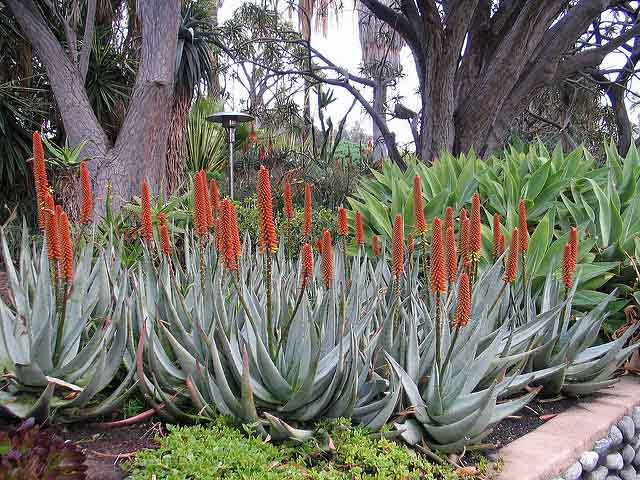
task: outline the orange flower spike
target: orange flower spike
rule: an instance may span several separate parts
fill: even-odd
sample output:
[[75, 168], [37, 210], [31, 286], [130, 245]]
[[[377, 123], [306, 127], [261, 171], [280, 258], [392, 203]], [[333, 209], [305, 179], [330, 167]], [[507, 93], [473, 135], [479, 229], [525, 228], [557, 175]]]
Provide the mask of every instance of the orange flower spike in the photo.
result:
[[462, 224], [460, 236], [461, 251], [460, 253], [462, 257], [464, 264], [468, 265], [471, 257], [470, 246], [470, 236], [471, 222], [470, 218], [465, 218]]
[[48, 249], [48, 257], [51, 262], [61, 260], [61, 252], [59, 230], [56, 212], [56, 207], [51, 193], [47, 192], [45, 203], [45, 231]]
[[201, 176], [202, 187], [203, 194], [203, 198], [206, 199], [206, 205], [205, 212], [206, 214], [207, 228], [211, 230], [214, 226], [213, 218], [213, 212], [211, 200], [206, 180], [206, 175], [204, 171], [202, 171]]
[[80, 174], [80, 180], [82, 195], [82, 202], [80, 214], [80, 224], [87, 224], [91, 221], [93, 209], [93, 203], [91, 183], [90, 174], [85, 161], [81, 161], [79, 170]]
[[301, 254], [302, 262], [302, 288], [308, 287], [309, 282], [313, 275], [313, 269], [314, 265], [313, 252], [312, 246], [308, 243], [304, 243]]
[[219, 228], [222, 232], [222, 237], [219, 245], [219, 249], [222, 256], [225, 267], [228, 271], [236, 271], [238, 268], [235, 247], [232, 206], [230, 199], [224, 199], [221, 205], [221, 212], [220, 219], [221, 223]]
[[445, 234], [446, 251], [447, 269], [447, 279], [450, 284], [454, 283], [457, 275], [458, 263], [458, 258], [456, 246], [456, 242], [454, 228], [452, 225], [446, 229]]
[[284, 182], [283, 189], [284, 211], [285, 216], [288, 220], [292, 220], [294, 215], [293, 202], [293, 197], [291, 184], [288, 179]]
[[502, 238], [503, 236], [501, 228], [501, 218], [499, 214], [495, 213], [493, 217], [493, 250], [494, 260], [497, 260], [504, 252], [504, 242]]
[[374, 257], [379, 257], [381, 253], [381, 247], [380, 249], [379, 239], [377, 235], [373, 235], [372, 240], [372, 248]]
[[73, 281], [74, 269], [74, 259], [73, 246], [71, 236], [69, 219], [65, 211], [63, 211], [60, 216], [59, 223], [60, 236], [62, 245], [62, 274], [66, 282], [69, 284]]
[[331, 235], [329, 231], [325, 229], [322, 236], [322, 270], [323, 280], [325, 288], [330, 288], [332, 284], [333, 278], [333, 253], [332, 240]]
[[470, 320], [471, 310], [472, 304], [470, 283], [468, 273], [464, 271], [461, 275], [458, 293], [458, 301], [456, 309], [456, 314], [454, 324], [454, 328], [462, 328], [467, 326]]
[[46, 213], [43, 211], [46, 206], [47, 195], [49, 192], [49, 188], [46, 170], [45, 161], [44, 149], [40, 132], [36, 131], [32, 135], [33, 157], [33, 166], [36, 190], [36, 197], [38, 201], [38, 221], [41, 228], [44, 229], [46, 225]]
[[269, 172], [263, 165], [259, 171], [257, 188], [258, 194], [259, 232], [258, 244], [261, 252], [276, 252], [278, 247], [278, 241], [273, 217], [272, 196]]
[[214, 219], [219, 215], [220, 205], [220, 196], [219, 189], [216, 180], [211, 178], [209, 187], [211, 202], [212, 211]]
[[364, 239], [364, 231], [363, 218], [361, 213], [358, 210], [355, 214], [355, 237], [356, 243], [359, 247], [363, 246], [365, 242]]
[[316, 249], [321, 256], [322, 254], [322, 238], [318, 238], [316, 241]]
[[432, 226], [431, 257], [431, 281], [430, 283], [431, 291], [435, 293], [446, 293], [447, 289], [447, 275], [445, 263], [445, 251], [443, 239], [442, 224], [441, 219], [437, 217], [433, 221]]
[[151, 242], [153, 241], [153, 228], [151, 212], [151, 201], [149, 187], [147, 182], [145, 178], [142, 184], [141, 206], [142, 206], [141, 222], [142, 226], [142, 236], [144, 240]]
[[471, 222], [469, 236], [469, 249], [468, 253], [473, 261], [478, 261], [481, 255], [481, 206], [480, 197], [477, 192], [472, 198], [472, 205]]
[[414, 178], [413, 192], [414, 198], [414, 212], [415, 230], [418, 235], [424, 235], [427, 231], [427, 226], [424, 213], [423, 199], [422, 195], [421, 180], [420, 176], [416, 175]]
[[499, 252], [501, 257], [504, 253], [506, 248], [505, 243], [505, 237], [506, 236], [502, 235], [499, 237], [498, 250]]
[[529, 237], [526, 206], [523, 198], [519, 203], [519, 228], [520, 248], [521, 252], [526, 253], [528, 249]]
[[412, 234], [408, 234], [407, 237], [407, 247], [409, 256], [412, 256], [414, 251], [415, 251], [415, 242]]
[[231, 226], [231, 234], [233, 242], [233, 252], [236, 258], [240, 258], [242, 251], [242, 244], [240, 239], [238, 223], [237, 216], [237, 211], [235, 206], [231, 201], [230, 204]]
[[171, 253], [172, 248], [169, 231], [167, 225], [163, 223], [159, 227], [159, 231], [161, 250], [164, 255], [168, 257]]
[[393, 273], [397, 281], [401, 277], [404, 271], [404, 251], [403, 228], [403, 219], [402, 215], [398, 214], [395, 217], [393, 228], [392, 255], [392, 259]]
[[445, 211], [445, 223], [444, 228], [445, 232], [451, 227], [455, 229], [454, 224], [454, 211], [452, 207], [447, 207]]
[[194, 225], [195, 231], [198, 236], [206, 236], [209, 227], [207, 210], [208, 208], [206, 193], [203, 188], [205, 184], [204, 173], [201, 169], [194, 177]]
[[573, 256], [572, 247], [569, 242], [564, 246], [564, 251], [562, 267], [562, 275], [563, 281], [567, 290], [571, 290], [573, 286], [573, 275], [574, 271], [573, 262]]
[[304, 202], [304, 215], [303, 232], [304, 236], [308, 238], [311, 236], [312, 228], [312, 189], [311, 184], [305, 183]]
[[338, 223], [337, 234], [340, 236], [347, 236], [349, 231], [346, 210], [344, 207], [340, 207], [338, 211]]
[[512, 283], [516, 280], [518, 268], [518, 255], [520, 247], [519, 238], [519, 229], [515, 228], [512, 233], [510, 249], [509, 250], [504, 278], [505, 283]]
[[459, 226], [458, 230], [459, 238], [459, 243], [458, 248], [460, 253], [464, 256], [465, 251], [464, 250], [464, 242], [465, 238], [463, 234], [464, 234], [464, 224], [466, 219], [468, 218], [467, 211], [465, 208], [462, 208], [459, 218]]
[[572, 262], [572, 268], [574, 272], [577, 266], [578, 244], [578, 236], [576, 227], [572, 227], [570, 231], [569, 238], [569, 245], [571, 246], [572, 258], [571, 256]]

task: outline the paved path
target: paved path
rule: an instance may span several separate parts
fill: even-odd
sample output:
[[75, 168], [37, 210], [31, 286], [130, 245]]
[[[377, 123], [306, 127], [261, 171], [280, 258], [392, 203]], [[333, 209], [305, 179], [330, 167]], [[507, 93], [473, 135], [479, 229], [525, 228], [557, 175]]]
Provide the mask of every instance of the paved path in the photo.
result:
[[640, 405], [640, 377], [628, 375], [624, 377], [614, 386], [587, 403], [573, 407], [554, 418], [530, 433], [511, 443], [500, 451], [505, 464], [497, 480], [548, 480], [561, 473], [585, 451], [591, 449], [595, 441], [606, 436], [611, 425], [619, 418], [630, 413], [633, 406]]

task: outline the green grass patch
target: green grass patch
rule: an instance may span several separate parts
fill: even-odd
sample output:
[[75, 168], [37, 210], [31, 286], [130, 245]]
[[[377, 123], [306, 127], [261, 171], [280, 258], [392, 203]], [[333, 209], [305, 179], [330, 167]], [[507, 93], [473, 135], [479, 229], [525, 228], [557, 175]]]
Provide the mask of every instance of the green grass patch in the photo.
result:
[[[331, 437], [335, 447], [335, 454], [321, 453], [314, 442], [299, 445], [266, 443], [260, 438], [248, 435], [221, 419], [207, 426], [168, 426], [169, 434], [159, 439], [159, 449], [140, 452], [128, 466], [133, 480], [154, 479], [158, 480], [203, 479], [207, 478], [276, 480], [287, 479], [345, 480], [350, 479], [401, 479], [454, 480], [459, 478], [451, 467], [436, 465], [399, 444], [388, 440], [370, 438], [365, 430], [351, 427], [344, 421], [324, 425]], [[465, 479], [482, 479], [487, 468], [481, 467], [476, 475]]]

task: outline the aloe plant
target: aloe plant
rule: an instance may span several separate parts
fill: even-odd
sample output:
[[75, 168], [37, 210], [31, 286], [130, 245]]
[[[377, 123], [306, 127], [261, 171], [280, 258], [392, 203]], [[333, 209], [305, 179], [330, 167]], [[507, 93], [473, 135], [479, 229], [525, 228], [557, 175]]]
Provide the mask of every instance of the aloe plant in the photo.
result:
[[0, 359], [7, 374], [3, 379], [4, 384], [0, 394], [0, 408], [8, 414], [19, 418], [36, 417], [40, 422], [53, 417], [61, 421], [75, 421], [105, 414], [117, 407], [124, 399], [134, 374], [133, 369], [112, 393], [98, 402], [97, 396], [109, 385], [119, 372], [125, 356], [129, 334], [125, 303], [128, 292], [128, 272], [122, 268], [112, 246], [100, 252], [94, 260], [95, 244], [91, 241], [81, 249], [68, 294], [57, 287], [52, 276], [45, 243], [40, 249], [32, 244], [24, 226], [17, 271], [10, 255], [6, 239], [2, 233], [2, 250], [7, 271], [11, 303], [0, 302]]

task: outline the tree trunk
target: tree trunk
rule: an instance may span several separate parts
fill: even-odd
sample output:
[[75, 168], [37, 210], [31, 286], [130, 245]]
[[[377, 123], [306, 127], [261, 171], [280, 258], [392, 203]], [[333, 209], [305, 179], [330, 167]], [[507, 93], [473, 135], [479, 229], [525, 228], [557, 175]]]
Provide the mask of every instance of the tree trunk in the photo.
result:
[[[209, 82], [210, 86], [209, 96], [216, 99], [220, 98], [221, 92], [221, 88], [219, 76], [219, 56], [214, 50], [211, 54], [211, 58], [212, 70], [211, 77]], [[208, 11], [211, 24], [214, 28], [218, 26], [218, 12], [220, 4], [219, 0], [210, 0], [208, 4]]]
[[185, 95], [178, 95], [174, 102], [171, 117], [169, 129], [167, 152], [167, 171], [166, 175], [167, 195], [179, 190], [184, 180], [186, 154], [186, 132], [190, 107], [190, 99]]
[[180, 0], [138, 0], [137, 4], [142, 33], [139, 68], [125, 120], [114, 145], [110, 144], [90, 105], [79, 66], [71, 61], [33, 0], [6, 0], [7, 4], [46, 70], [62, 120], [69, 144], [75, 146], [86, 141], [82, 154], [88, 159], [96, 198], [96, 212], [104, 212], [104, 200], [110, 185], [113, 196], [113, 206], [116, 210], [138, 192], [143, 178], [147, 178], [152, 189], [158, 191], [164, 176], [169, 118], [172, 103], [176, 47], [180, 12]]
[[[373, 161], [376, 162], [388, 155], [386, 146], [380, 127], [375, 120], [372, 120], [373, 128], [372, 133], [374, 144], [374, 148], [372, 156]], [[387, 88], [383, 81], [377, 81], [377, 85], [374, 89], [373, 108], [379, 114], [381, 118], [385, 119], [385, 109]]]

